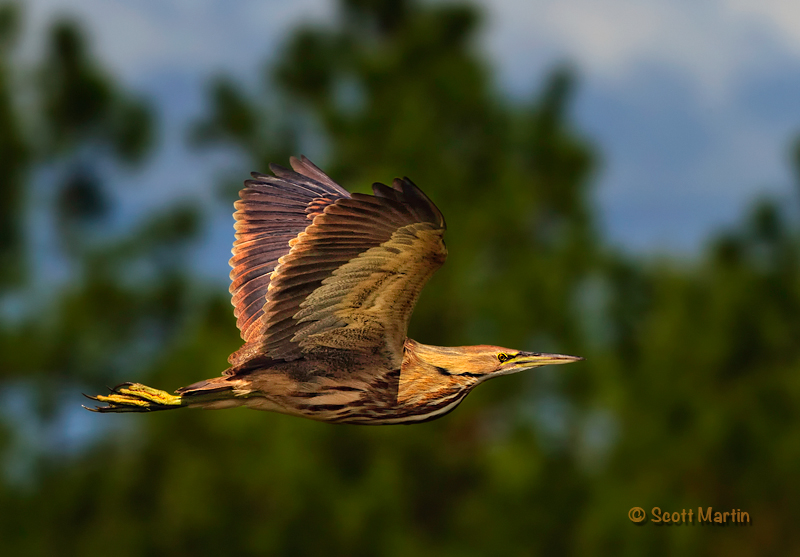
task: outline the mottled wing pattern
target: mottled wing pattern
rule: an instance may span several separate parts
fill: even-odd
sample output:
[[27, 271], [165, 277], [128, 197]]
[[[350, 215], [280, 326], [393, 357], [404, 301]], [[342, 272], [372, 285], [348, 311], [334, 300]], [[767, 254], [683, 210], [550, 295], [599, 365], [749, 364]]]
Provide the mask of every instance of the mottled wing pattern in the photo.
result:
[[334, 201], [350, 197], [349, 193], [333, 181], [305, 157], [298, 159], [293, 157], [289, 160], [294, 171], [275, 165], [269, 166], [276, 176], [269, 176], [253, 173], [253, 180], [245, 181], [245, 188], [240, 191], [240, 200], [236, 202], [235, 222], [236, 238], [233, 250], [230, 292], [238, 327], [244, 340], [248, 342], [257, 342], [263, 332], [261, 320], [271, 275], [280, 257], [288, 253], [295, 238], [307, 228], [315, 217]]
[[319, 353], [329, 354], [336, 349], [374, 353], [381, 351], [399, 365], [409, 319], [420, 292], [427, 280], [444, 262], [446, 254], [443, 238], [445, 223], [440, 211], [409, 179], [394, 181], [392, 188], [379, 183], [373, 185], [374, 196], [358, 194], [336, 200], [327, 206], [299, 236], [288, 254], [280, 258], [270, 284], [264, 309], [264, 337], [260, 351], [274, 359], [290, 360]]

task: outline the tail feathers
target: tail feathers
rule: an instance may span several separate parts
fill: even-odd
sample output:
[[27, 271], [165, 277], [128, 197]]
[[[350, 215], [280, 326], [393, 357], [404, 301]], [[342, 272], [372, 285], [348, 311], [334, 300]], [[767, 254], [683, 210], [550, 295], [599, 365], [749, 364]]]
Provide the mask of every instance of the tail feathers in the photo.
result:
[[223, 377], [202, 381], [186, 387], [179, 389], [175, 395], [137, 383], [124, 383], [113, 388], [109, 395], [86, 396], [90, 399], [107, 405], [91, 408], [84, 406], [87, 410], [104, 413], [145, 412], [168, 410], [187, 407], [220, 408], [238, 406], [241, 402], [235, 399], [232, 383]]
[[200, 381], [184, 387], [177, 389], [176, 393], [187, 397], [224, 392], [233, 390], [234, 386], [229, 377], [223, 376]]

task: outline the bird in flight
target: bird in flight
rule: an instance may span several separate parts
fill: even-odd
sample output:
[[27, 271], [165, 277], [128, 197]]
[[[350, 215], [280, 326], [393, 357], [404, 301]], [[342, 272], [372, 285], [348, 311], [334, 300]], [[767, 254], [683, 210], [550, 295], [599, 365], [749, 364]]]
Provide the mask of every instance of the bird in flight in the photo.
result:
[[446, 259], [445, 219], [430, 199], [407, 178], [394, 180], [391, 187], [376, 182], [372, 195], [349, 193], [305, 157], [290, 159], [292, 170], [270, 164], [274, 176], [253, 173], [235, 205], [236, 235], [230, 262], [232, 302], [244, 345], [229, 357], [230, 367], [220, 376], [179, 388], [174, 395], [137, 383], [125, 383], [112, 389], [110, 394], [88, 397], [105, 405], [87, 409], [99, 412], [142, 412], [184, 408], [220, 409], [242, 406], [335, 423], [368, 424], [410, 424], [436, 419], [454, 409], [475, 386], [488, 379], [546, 365], [574, 362], [583, 358], [564, 355], [528, 352], [494, 346], [441, 347], [423, 344], [406, 337], [409, 320], [423, 286]]

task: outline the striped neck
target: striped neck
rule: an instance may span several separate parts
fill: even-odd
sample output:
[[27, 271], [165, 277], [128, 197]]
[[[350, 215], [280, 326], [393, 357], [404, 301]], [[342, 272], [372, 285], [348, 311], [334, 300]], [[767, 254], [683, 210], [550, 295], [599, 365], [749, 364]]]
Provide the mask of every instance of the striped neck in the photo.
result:
[[407, 338], [404, 348], [404, 355], [398, 389], [398, 403], [404, 405], [425, 406], [434, 402], [453, 401], [462, 399], [481, 379], [475, 376], [460, 374], [464, 361], [464, 355], [461, 349], [426, 345]]

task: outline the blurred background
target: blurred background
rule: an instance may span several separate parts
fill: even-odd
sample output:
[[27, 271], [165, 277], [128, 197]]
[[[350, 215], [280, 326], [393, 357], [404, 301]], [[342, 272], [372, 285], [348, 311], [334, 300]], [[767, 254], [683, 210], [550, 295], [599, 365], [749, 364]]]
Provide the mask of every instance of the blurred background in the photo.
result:
[[[786, 555], [800, 553], [800, 419], [800, 8], [786, 0], [639, 3], [631, 0], [488, 0], [480, 3], [356, 0], [243, 1], [1, 0], [0, 5], [0, 513], [0, 548], [17, 555], [315, 555]], [[371, 183], [408, 175], [434, 200], [448, 218], [450, 259], [422, 294], [409, 336], [438, 345], [492, 344], [583, 355], [587, 362], [508, 377], [480, 386], [452, 415], [411, 427], [334, 426], [247, 410], [100, 416], [81, 410], [82, 396], [129, 379], [169, 390], [221, 373], [240, 342], [227, 293], [233, 200], [247, 173], [303, 152], [350, 190], [367, 191]], [[633, 506], [678, 511], [700, 506], [748, 511], [750, 526], [631, 524], [626, 513]]]

